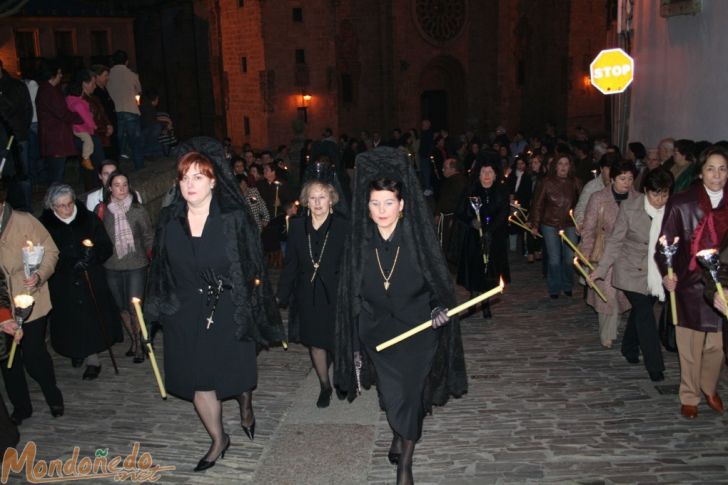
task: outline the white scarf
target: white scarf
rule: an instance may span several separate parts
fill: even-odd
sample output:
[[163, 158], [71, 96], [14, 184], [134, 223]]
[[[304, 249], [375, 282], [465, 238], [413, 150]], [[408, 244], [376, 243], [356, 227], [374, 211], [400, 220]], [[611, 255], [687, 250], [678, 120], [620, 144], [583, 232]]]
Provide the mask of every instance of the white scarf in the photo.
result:
[[646, 212], [651, 218], [648, 248], [647, 282], [648, 294], [658, 297], [659, 301], [665, 301], [665, 296], [661, 274], [655, 260], [655, 250], [660, 234], [665, 208], [665, 206], [659, 209], [654, 208], [649, 202], [647, 195], [645, 193], [644, 200], [644, 208]]
[[75, 204], [74, 203], [73, 211], [69, 218], [65, 218], [61, 217], [54, 209], [54, 213], [59, 220], [68, 225], [69, 224], [74, 221], [77, 215], [77, 208]]

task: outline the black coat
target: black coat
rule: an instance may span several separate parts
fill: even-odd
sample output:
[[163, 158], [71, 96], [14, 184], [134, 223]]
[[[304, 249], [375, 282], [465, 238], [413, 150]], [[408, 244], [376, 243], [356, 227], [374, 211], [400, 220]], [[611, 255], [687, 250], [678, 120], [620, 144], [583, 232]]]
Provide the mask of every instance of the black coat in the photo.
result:
[[[465, 197], [461, 201], [456, 216], [465, 234], [458, 268], [457, 283], [474, 292], [480, 292], [490, 289], [498, 284], [498, 279], [501, 275], [506, 283], [510, 281], [510, 273], [508, 259], [508, 231], [507, 220], [510, 210], [509, 196], [506, 189], [499, 183], [494, 184], [490, 189], [485, 189], [478, 182], [475, 188]], [[476, 215], [469, 201], [469, 196], [480, 196], [482, 203], [480, 213], [483, 236], [482, 242], [478, 230], [472, 227], [472, 223], [476, 219]], [[488, 256], [488, 268], [484, 266], [483, 255], [484, 249]]]
[[[233, 317], [235, 331], [231, 337], [242, 340], [251, 340], [261, 345], [282, 341], [286, 337], [265, 267], [262, 262], [262, 254], [257, 227], [253, 218], [242, 206], [237, 209], [220, 208], [219, 216], [224, 234], [224, 251], [230, 261], [230, 279], [233, 287], [231, 291], [235, 307]], [[169, 264], [168, 251], [174, 251], [174, 247], [166, 247], [162, 242], [167, 240], [166, 235], [170, 225], [186, 217], [187, 203], [181, 198], [162, 210], [157, 228], [146, 293], [145, 314], [147, 321], [159, 320], [160, 315], [173, 316], [182, 306], [176, 288], [175, 276]], [[217, 199], [212, 202], [217, 206]]]
[[[49, 208], [44, 211], [40, 220], [48, 231], [59, 250], [59, 259], [53, 275], [49, 281], [49, 287], [53, 309], [49, 316], [51, 343], [56, 352], [67, 357], [80, 358], [105, 350], [109, 345], [123, 340], [119, 311], [109, 290], [103, 264], [113, 254], [113, 245], [100, 220], [81, 203], [76, 201], [77, 215], [70, 224], [65, 224]], [[88, 281], [83, 271], [78, 271], [73, 268], [84, 256], [84, 248], [81, 242], [85, 239], [90, 239], [94, 244], [89, 267], [87, 271]], [[106, 330], [106, 338], [101, 329], [102, 324]]]
[[[277, 296], [280, 303], [290, 305], [288, 325], [289, 329], [288, 340], [308, 345], [333, 351], [334, 339], [334, 325], [336, 313], [336, 303], [341, 259], [343, 254], [346, 237], [349, 231], [348, 221], [333, 213], [318, 230], [314, 230], [309, 217], [290, 219], [288, 239], [284, 268], [280, 277]], [[316, 262], [321, 261], [313, 282], [314, 268], [311, 262], [311, 255]], [[325, 239], [326, 245], [321, 257], [321, 250]], [[309, 234], [311, 245], [311, 254], [309, 252]]]

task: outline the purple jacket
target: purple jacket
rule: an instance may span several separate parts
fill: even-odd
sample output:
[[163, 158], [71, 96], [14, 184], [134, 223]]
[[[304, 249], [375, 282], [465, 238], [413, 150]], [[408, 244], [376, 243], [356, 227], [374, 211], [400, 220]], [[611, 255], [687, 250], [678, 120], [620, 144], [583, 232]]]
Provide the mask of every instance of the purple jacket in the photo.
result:
[[[691, 238], [696, 227], [705, 215], [699, 206], [699, 191], [706, 190], [702, 184], [693, 186], [684, 192], [673, 195], [669, 200], [665, 210], [661, 232], [671, 244], [675, 236], [679, 236], [678, 250], [673, 259], [673, 268], [678, 280], [675, 292], [677, 301], [678, 322], [679, 326], [702, 332], [716, 332], [722, 330], [722, 317], [704, 297], [705, 281], [701, 270], [689, 271]], [[667, 268], [658, 243], [655, 258], [664, 277], [667, 272]], [[728, 202], [728, 198], [725, 194], [720, 206]], [[718, 234], [719, 241], [723, 239], [724, 234]]]
[[78, 154], [74, 144], [72, 125], [83, 123], [83, 119], [77, 114], [68, 109], [64, 96], [59, 86], [54, 87], [48, 82], [40, 82], [36, 100], [36, 105], [38, 120], [38, 128], [41, 157], [66, 157]]

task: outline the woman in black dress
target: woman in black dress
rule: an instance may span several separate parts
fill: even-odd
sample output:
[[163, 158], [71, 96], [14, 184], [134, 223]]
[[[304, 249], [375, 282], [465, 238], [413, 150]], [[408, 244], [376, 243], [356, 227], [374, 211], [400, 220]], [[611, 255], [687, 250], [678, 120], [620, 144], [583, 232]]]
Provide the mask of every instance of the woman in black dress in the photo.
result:
[[332, 389], [328, 373], [329, 355], [333, 351], [335, 314], [340, 262], [348, 229], [348, 222], [332, 210], [339, 200], [339, 194], [331, 183], [321, 180], [310, 180], [303, 185], [300, 198], [302, 205], [307, 208], [307, 215], [290, 220], [288, 232], [288, 245], [277, 294], [280, 305], [291, 305], [289, 316], [289, 340], [308, 346], [312, 363], [320, 382], [321, 390], [316, 405], [321, 408], [329, 406]]
[[[361, 383], [366, 387], [376, 381], [382, 404], [394, 435], [388, 456], [390, 462], [397, 463], [397, 480], [399, 484], [413, 483], [412, 460], [415, 443], [421, 435], [424, 416], [434, 404], [443, 405], [451, 395], [459, 396], [467, 390], [462, 344], [457, 320], [448, 320], [445, 308], [455, 304], [453, 286], [432, 225], [432, 219], [415, 174], [403, 154], [396, 149], [382, 147], [357, 156], [355, 194], [352, 209], [352, 230], [342, 266], [335, 346], [335, 384], [353, 400]], [[432, 317], [433, 327], [381, 352], [374, 350], [377, 345]]]
[[[508, 188], [499, 181], [498, 161], [485, 159], [478, 160], [473, 173], [477, 178], [461, 202], [456, 214], [459, 221], [467, 227], [458, 268], [457, 283], [468, 289], [474, 296], [498, 285], [500, 276], [506, 282], [510, 282], [510, 272], [508, 260], [508, 231], [507, 220], [510, 210]], [[483, 318], [491, 318], [490, 304], [487, 299], [483, 306]], [[471, 201], [478, 201], [480, 220], [477, 216]]]
[[194, 470], [201, 471], [213, 466], [218, 458], [223, 458], [231, 439], [223, 430], [221, 401], [230, 397], [239, 400], [242, 428], [250, 439], [254, 439], [255, 421], [252, 406], [252, 391], [257, 382], [256, 346], [282, 340], [284, 333], [263, 263], [257, 227], [224, 158], [223, 146], [214, 139], [199, 137], [179, 147], [178, 175], [181, 197], [163, 210], [155, 239], [147, 307], [150, 320], [159, 320], [164, 326], [164, 361], [166, 385], [169, 392], [192, 402], [202, 422], [212, 439], [212, 445]]

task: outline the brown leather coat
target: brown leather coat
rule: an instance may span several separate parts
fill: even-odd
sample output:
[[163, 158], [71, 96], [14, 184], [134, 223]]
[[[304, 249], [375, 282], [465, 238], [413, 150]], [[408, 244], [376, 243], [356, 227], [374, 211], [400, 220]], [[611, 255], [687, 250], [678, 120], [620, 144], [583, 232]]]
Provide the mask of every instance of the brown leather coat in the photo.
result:
[[582, 186], [581, 182], [575, 177], [569, 177], [563, 178], [551, 175], [545, 178], [537, 186], [528, 221], [538, 228], [541, 224], [561, 229], [574, 226], [568, 211], [574, 208], [577, 202]]
[[[677, 252], [673, 258], [673, 268], [678, 280], [676, 291], [678, 319], [678, 325], [693, 330], [705, 332], [715, 332], [723, 330], [721, 317], [713, 307], [704, 297], [705, 283], [701, 270], [689, 271], [689, 265], [691, 257], [690, 248], [692, 237], [696, 227], [705, 215], [699, 206], [699, 191], [705, 190], [703, 184], [693, 186], [684, 192], [673, 195], [667, 204], [661, 232], [666, 237], [668, 242], [672, 242], [675, 236], [680, 238]], [[663, 276], [667, 274], [667, 268], [664, 257], [660, 252], [659, 241], [655, 257]], [[720, 205], [728, 203], [728, 198], [725, 194]], [[722, 240], [725, 235], [718, 233], [718, 237]]]

